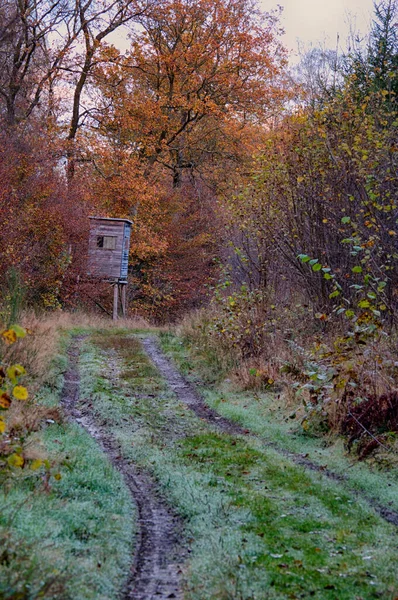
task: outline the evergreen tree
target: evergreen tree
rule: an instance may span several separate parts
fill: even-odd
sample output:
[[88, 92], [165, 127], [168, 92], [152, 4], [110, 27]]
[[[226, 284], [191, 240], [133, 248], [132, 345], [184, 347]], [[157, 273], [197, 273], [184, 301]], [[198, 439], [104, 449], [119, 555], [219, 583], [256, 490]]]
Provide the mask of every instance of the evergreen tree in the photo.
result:
[[362, 101], [366, 97], [377, 92], [382, 92], [383, 103], [388, 111], [396, 111], [398, 104], [398, 33], [397, 28], [398, 22], [398, 8], [396, 0], [383, 0], [374, 3], [374, 18], [366, 49], [357, 48], [354, 52], [345, 57], [346, 73], [358, 96], [358, 101]]
[[397, 103], [398, 83], [398, 6], [395, 0], [383, 0], [375, 5], [375, 16], [372, 28], [368, 53], [368, 63], [369, 65], [371, 86], [375, 91], [380, 90], [384, 90], [394, 93], [393, 101]]

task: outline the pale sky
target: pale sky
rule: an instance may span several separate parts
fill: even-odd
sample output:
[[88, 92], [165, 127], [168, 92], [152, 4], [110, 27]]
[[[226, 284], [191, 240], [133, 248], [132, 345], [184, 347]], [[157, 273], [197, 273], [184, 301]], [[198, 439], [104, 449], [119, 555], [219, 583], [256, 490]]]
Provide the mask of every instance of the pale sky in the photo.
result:
[[[340, 49], [346, 49], [350, 28], [350, 22], [354, 27], [355, 31], [367, 34], [372, 16], [373, 0], [258, 0], [262, 10], [269, 11], [276, 8], [279, 3], [284, 8], [281, 23], [286, 32], [283, 38], [283, 43], [291, 53], [291, 63], [297, 62], [297, 54], [299, 42], [307, 49], [311, 46], [324, 46], [335, 50], [338, 33], [340, 38]], [[107, 37], [107, 41], [114, 43], [120, 50], [125, 50], [129, 45], [125, 32], [122, 28], [115, 33]]]
[[[290, 50], [297, 53], [298, 39], [306, 47], [311, 45], [316, 46], [322, 44], [329, 48], [336, 48], [337, 35], [340, 35], [340, 48], [345, 49], [350, 29], [350, 21], [354, 26], [355, 30], [364, 34], [368, 31], [372, 16], [373, 0], [279, 0], [284, 9], [282, 15], [282, 25], [286, 31], [283, 39], [284, 45]], [[272, 0], [260, 0], [260, 4], [263, 10], [270, 10], [277, 4]]]

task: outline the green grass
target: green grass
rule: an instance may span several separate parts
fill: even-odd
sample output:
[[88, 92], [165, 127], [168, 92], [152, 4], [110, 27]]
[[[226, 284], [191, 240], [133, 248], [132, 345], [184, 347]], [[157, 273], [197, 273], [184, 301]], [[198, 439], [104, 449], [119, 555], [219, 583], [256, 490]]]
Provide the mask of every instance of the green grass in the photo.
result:
[[[225, 417], [237, 422], [252, 432], [268, 441], [272, 441], [285, 450], [304, 455], [313, 462], [347, 478], [347, 488], [365, 493], [376, 501], [398, 511], [398, 471], [395, 467], [382, 471], [377, 465], [367, 462], [359, 462], [345, 451], [343, 438], [334, 437], [317, 437], [308, 435], [289, 416], [292, 412], [292, 407], [286, 407], [283, 397], [269, 392], [260, 393], [242, 392], [237, 391], [227, 382], [210, 385], [203, 382], [206, 377], [205, 367], [202, 360], [197, 361], [196, 354], [178, 338], [168, 333], [160, 336], [163, 350], [174, 359], [183, 373], [197, 384], [207, 404]], [[203, 381], [198, 376], [203, 375]]]
[[280, 599], [289, 598], [348, 599], [395, 598], [398, 592], [395, 567], [398, 556], [395, 528], [387, 524], [370, 509], [366, 502], [357, 501], [342, 485], [330, 481], [320, 474], [306, 471], [275, 451], [265, 447], [259, 438], [223, 435], [198, 418], [175, 398], [149, 362], [133, 337], [101, 343], [101, 336], [86, 344], [81, 365], [85, 388], [95, 400], [93, 404], [98, 417], [104, 418], [121, 445], [123, 454], [151, 472], [172, 504], [185, 520], [185, 540], [192, 552], [183, 574], [187, 600], [230, 599]]
[[[117, 597], [126, 578], [131, 562], [135, 510], [129, 493], [120, 475], [112, 466], [95, 441], [79, 426], [65, 422], [61, 424], [49, 424], [36, 435], [45, 448], [50, 461], [54, 464], [53, 473], [59, 471], [62, 477], [59, 481], [51, 477], [49, 490], [45, 491], [38, 472], [29, 477], [22, 473], [0, 492], [1, 511], [0, 520], [0, 597], [6, 599], [59, 598], [63, 600], [106, 600]], [[41, 401], [48, 405], [57, 405], [63, 380], [62, 373], [66, 367], [65, 351], [68, 340], [64, 338], [59, 356], [54, 358], [47, 384], [40, 390]]]

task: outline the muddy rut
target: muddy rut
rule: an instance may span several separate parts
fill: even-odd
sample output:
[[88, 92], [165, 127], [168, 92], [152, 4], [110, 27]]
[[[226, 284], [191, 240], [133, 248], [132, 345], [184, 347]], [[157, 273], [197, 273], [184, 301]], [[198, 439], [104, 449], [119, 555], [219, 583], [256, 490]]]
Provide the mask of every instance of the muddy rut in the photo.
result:
[[121, 473], [129, 489], [137, 509], [137, 529], [134, 540], [135, 552], [129, 577], [121, 596], [122, 600], [164, 600], [173, 598], [182, 599], [181, 582], [181, 565], [184, 561], [186, 553], [180, 542], [182, 535], [182, 522], [162, 497], [153, 479], [130, 461], [123, 458], [117, 443], [104, 426], [95, 421], [92, 414], [90, 401], [83, 401], [80, 397], [80, 385], [78, 367], [79, 354], [84, 337], [75, 337], [68, 351], [69, 362], [62, 393], [62, 404], [68, 415], [86, 429], [98, 442], [113, 464]]
[[[160, 348], [157, 340], [152, 337], [146, 337], [142, 341], [145, 350], [157, 369], [181, 402], [185, 403], [196, 415], [217, 427], [225, 433], [233, 435], [248, 435], [261, 440], [263, 446], [271, 448], [301, 466], [312, 471], [320, 472], [324, 476], [332, 480], [342, 483], [347, 481], [346, 477], [320, 466], [309, 460], [305, 456], [287, 451], [273, 442], [267, 441], [239, 425], [221, 416], [215, 411], [206, 405], [203, 399], [192, 384], [187, 381], [179, 372], [172, 362], [166, 357]], [[398, 527], [398, 512], [382, 505], [365, 493], [351, 488], [350, 492], [355, 498], [364, 500], [386, 521]]]

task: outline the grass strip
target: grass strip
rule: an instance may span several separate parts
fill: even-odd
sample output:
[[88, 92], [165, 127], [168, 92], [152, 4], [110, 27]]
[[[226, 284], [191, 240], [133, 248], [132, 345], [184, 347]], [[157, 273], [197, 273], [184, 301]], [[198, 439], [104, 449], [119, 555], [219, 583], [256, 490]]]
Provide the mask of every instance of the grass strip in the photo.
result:
[[[135, 510], [130, 496], [121, 476], [111, 465], [99, 446], [82, 428], [75, 424], [64, 422], [59, 424], [49, 423], [35, 435], [61, 476], [61, 480], [51, 478], [48, 490], [40, 480], [43, 474], [39, 471], [27, 476], [23, 472], [0, 491], [1, 512], [0, 519], [0, 597], [5, 599], [59, 598], [63, 600], [106, 600], [117, 597], [127, 576], [131, 560]], [[67, 364], [65, 353], [69, 336], [65, 336], [59, 356], [55, 357], [48, 378], [39, 395], [42, 403], [54, 406], [58, 405], [63, 382], [62, 372]]]

